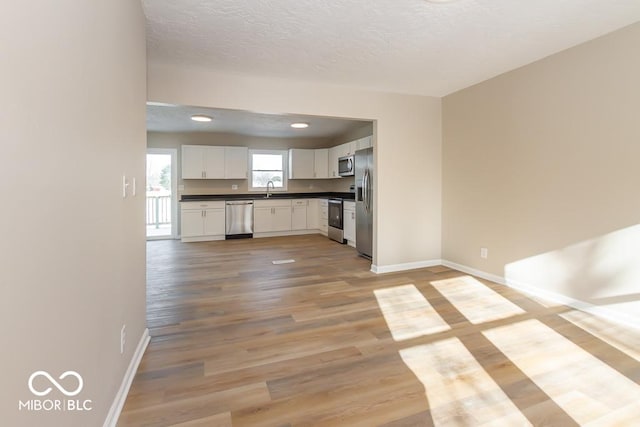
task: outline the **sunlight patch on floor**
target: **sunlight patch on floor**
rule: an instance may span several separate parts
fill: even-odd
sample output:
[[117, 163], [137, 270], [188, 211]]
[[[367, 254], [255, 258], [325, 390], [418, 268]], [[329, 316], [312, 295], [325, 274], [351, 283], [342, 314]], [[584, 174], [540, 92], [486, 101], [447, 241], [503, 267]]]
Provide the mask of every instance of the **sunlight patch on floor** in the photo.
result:
[[617, 337], [624, 336], [628, 336], [627, 332], [628, 328], [619, 324], [614, 323], [600, 317], [596, 317], [590, 314], [576, 310], [563, 314], [559, 315], [580, 328], [586, 331], [638, 361], [640, 361], [640, 337], [633, 341], [622, 341]]
[[524, 290], [520, 292], [523, 292], [527, 297], [527, 298], [535, 302], [541, 306], [545, 308], [552, 308], [564, 306], [561, 302], [553, 301], [551, 299], [528, 293]]
[[404, 362], [412, 371], [424, 386], [435, 426], [459, 425], [474, 426], [487, 425], [506, 426], [510, 425], [525, 426], [531, 424], [480, 365], [457, 337], [400, 350], [400, 354]]
[[473, 324], [477, 324], [507, 318], [516, 315], [523, 314], [526, 312], [496, 292], [484, 285], [476, 279], [470, 276], [462, 276], [455, 278], [431, 282], [431, 284]]
[[418, 289], [412, 284], [374, 290], [375, 296], [394, 340], [401, 341], [449, 330], [450, 326], [443, 320]]
[[[481, 332], [558, 405], [577, 422], [582, 425], [608, 423], [613, 419], [617, 422], [631, 422], [640, 418], [640, 387], [632, 381], [572, 342], [537, 320], [529, 320]], [[584, 381], [583, 373], [589, 373], [590, 381]]]

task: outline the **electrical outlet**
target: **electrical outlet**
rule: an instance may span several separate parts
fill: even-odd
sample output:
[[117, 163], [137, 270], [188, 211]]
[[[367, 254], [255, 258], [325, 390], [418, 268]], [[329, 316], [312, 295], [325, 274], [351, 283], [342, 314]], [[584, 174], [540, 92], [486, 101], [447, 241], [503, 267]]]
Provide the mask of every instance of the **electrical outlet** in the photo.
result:
[[488, 257], [488, 249], [486, 248], [481, 248], [480, 251], [480, 257], [484, 259], [487, 259]]
[[231, 186], [232, 190], [238, 190], [238, 185], [234, 184]]
[[123, 325], [121, 329], [120, 342], [120, 353], [123, 354], [126, 341], [126, 325]]

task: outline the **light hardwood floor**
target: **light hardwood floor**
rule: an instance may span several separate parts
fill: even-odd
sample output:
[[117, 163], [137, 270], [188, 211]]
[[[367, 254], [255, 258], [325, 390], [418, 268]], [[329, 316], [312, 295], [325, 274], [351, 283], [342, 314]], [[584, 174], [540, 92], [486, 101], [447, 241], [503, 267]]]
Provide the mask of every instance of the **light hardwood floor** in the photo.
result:
[[[123, 426], [377, 426], [485, 425], [510, 426], [640, 425], [640, 334], [562, 306], [556, 306], [521, 295], [510, 289], [443, 267], [379, 275], [369, 272], [369, 262], [357, 256], [355, 250], [317, 235], [185, 244], [175, 241], [148, 242], [148, 324], [152, 338], [132, 386], [118, 425]], [[295, 259], [296, 263], [273, 265], [272, 260]]]

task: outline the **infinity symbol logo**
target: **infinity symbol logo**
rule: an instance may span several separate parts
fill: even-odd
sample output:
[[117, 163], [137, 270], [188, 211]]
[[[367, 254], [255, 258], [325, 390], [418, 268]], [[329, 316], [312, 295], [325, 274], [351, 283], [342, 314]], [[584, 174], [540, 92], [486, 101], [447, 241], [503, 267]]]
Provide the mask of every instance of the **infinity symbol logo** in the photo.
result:
[[73, 371], [66, 371], [57, 379], [62, 380], [69, 376], [75, 377], [78, 381], [78, 387], [72, 391], [68, 391], [57, 382], [48, 372], [44, 371], [36, 371], [29, 377], [28, 386], [30, 390], [34, 395], [39, 396], [44, 396], [48, 394], [53, 390], [49, 387], [43, 391], [37, 391], [33, 386], [33, 382], [35, 378], [39, 376], [43, 376], [49, 380], [57, 389], [65, 395], [70, 397], [75, 396], [80, 393], [83, 387], [83, 379], [77, 372]]

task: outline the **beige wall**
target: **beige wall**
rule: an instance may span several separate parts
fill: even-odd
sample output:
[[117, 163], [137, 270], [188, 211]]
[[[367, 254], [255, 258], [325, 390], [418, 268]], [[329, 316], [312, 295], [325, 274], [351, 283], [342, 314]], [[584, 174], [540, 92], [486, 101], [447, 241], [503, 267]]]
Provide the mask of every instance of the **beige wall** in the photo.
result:
[[[247, 136], [236, 134], [193, 132], [174, 133], [170, 132], [147, 132], [147, 147], [152, 148], [172, 148], [177, 150], [178, 173], [180, 177], [181, 145], [210, 145], [233, 146], [245, 146], [250, 148], [275, 149], [325, 147], [333, 145], [332, 140], [317, 138], [272, 138]], [[178, 191], [178, 196], [200, 194], [239, 194], [248, 192], [248, 180], [182, 180], [179, 176], [178, 185], [184, 185], [184, 191]], [[347, 178], [315, 180], [289, 180], [287, 192], [348, 192], [350, 185], [354, 183], [353, 177]], [[239, 185], [237, 190], [232, 190], [232, 185]]]
[[376, 147], [374, 153], [377, 174], [374, 179], [376, 214], [374, 218], [374, 264], [381, 267], [404, 263], [440, 259], [441, 217], [441, 101], [437, 98], [379, 93], [318, 84], [228, 75], [211, 71], [172, 65], [149, 64], [149, 100], [174, 104], [225, 108], [273, 113], [291, 113], [375, 120]]
[[[531, 287], [539, 291], [559, 294], [607, 308], [620, 315], [635, 316], [640, 308], [640, 234], [637, 226], [640, 220], [640, 168], [637, 163], [640, 156], [640, 23], [445, 97], [443, 104], [443, 259], [506, 278], [514, 283]], [[490, 255], [486, 260], [479, 257], [481, 247], [487, 247]]]
[[[15, 2], [3, 9], [0, 28], [2, 44], [0, 75], [0, 147], [0, 192], [3, 202], [0, 219], [2, 225], [0, 287], [2, 336], [0, 396], [1, 425], [10, 426], [97, 426], [103, 423], [145, 326], [145, 272], [144, 197], [121, 199], [121, 177], [124, 173], [143, 182], [145, 166], [145, 25], [140, 3], [127, 0], [95, 2], [71, 0], [60, 2]], [[91, 412], [30, 412], [18, 410], [18, 400], [34, 399], [27, 386], [29, 375], [38, 370], [46, 370], [56, 378], [69, 369], [79, 372], [84, 380], [84, 390], [72, 399], [93, 400]], [[120, 354], [119, 339], [122, 324], [127, 324], [127, 342], [124, 356]], [[56, 388], [43, 399], [64, 399]], [[41, 377], [36, 384], [41, 390], [52, 385]], [[77, 384], [70, 378], [65, 386], [71, 389]]]

